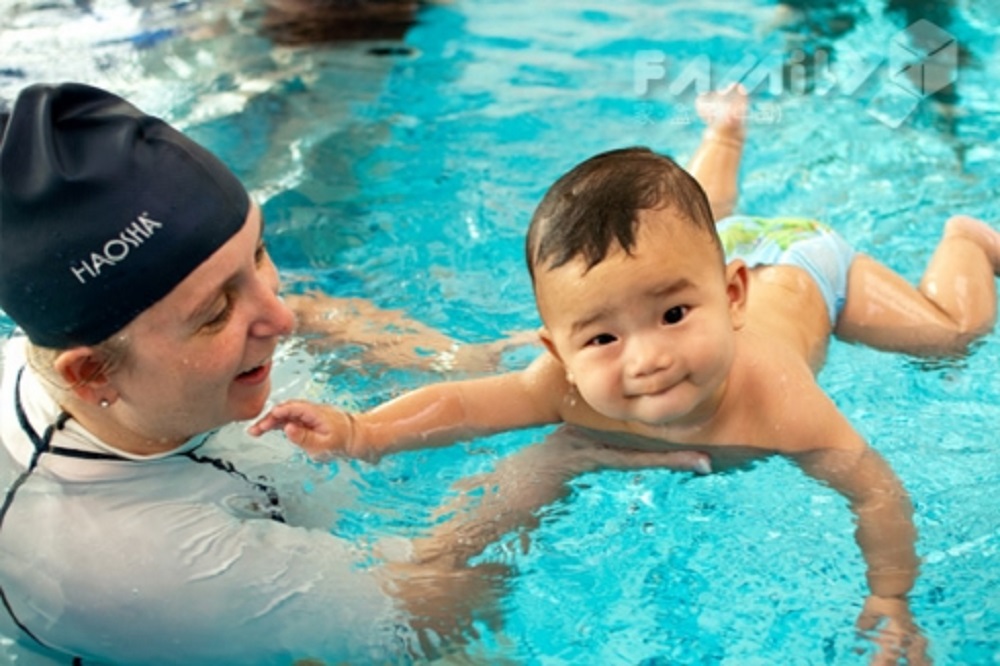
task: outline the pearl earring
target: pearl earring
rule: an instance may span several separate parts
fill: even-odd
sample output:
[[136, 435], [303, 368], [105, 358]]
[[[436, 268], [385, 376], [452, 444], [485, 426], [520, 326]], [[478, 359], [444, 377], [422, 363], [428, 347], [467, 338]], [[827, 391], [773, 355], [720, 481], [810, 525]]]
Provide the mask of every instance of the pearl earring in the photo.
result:
[[102, 398], [99, 402], [100, 407], [105, 409], [109, 407], [111, 403], [108, 399]]

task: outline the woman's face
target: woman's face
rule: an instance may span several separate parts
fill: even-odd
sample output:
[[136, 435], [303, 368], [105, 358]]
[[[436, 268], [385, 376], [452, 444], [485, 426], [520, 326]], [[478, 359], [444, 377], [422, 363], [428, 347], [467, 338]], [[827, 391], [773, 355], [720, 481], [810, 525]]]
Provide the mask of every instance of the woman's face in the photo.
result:
[[260, 413], [269, 395], [271, 360], [280, 337], [291, 332], [294, 321], [292, 313], [277, 296], [279, 284], [277, 272], [263, 245], [260, 208], [252, 206], [243, 228], [175, 288], [126, 327], [129, 350], [124, 364], [110, 376], [117, 393], [115, 411], [123, 426], [146, 439], [175, 445], [197, 434], [234, 421], [250, 419]]

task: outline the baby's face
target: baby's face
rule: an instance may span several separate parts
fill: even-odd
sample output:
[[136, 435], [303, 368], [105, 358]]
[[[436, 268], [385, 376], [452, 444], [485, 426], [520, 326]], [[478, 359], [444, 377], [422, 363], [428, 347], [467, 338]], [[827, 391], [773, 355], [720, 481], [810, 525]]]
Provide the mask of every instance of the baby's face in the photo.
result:
[[724, 267], [720, 255], [708, 234], [669, 211], [642, 211], [636, 246], [631, 256], [617, 247], [600, 263], [587, 272], [581, 258], [553, 270], [536, 268], [536, 295], [548, 345], [561, 360], [582, 398], [594, 409], [607, 417], [653, 425], [696, 425], [713, 413], [725, 387], [735, 348], [735, 331], [741, 324], [745, 286]]

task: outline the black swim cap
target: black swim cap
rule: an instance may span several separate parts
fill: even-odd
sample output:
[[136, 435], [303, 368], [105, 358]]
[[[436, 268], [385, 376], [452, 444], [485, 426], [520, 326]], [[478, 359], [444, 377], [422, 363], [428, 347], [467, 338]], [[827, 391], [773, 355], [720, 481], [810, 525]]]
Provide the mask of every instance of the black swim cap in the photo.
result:
[[0, 144], [2, 142], [8, 120], [9, 120], [10, 112], [6, 101], [0, 98]]
[[98, 343], [111, 336], [164, 296], [243, 227], [249, 210], [250, 198], [240, 181], [219, 159], [160, 119], [145, 114], [121, 98], [103, 90], [69, 82], [61, 85], [35, 85], [24, 89], [15, 101], [0, 148], [0, 306], [37, 345], [59, 349]]

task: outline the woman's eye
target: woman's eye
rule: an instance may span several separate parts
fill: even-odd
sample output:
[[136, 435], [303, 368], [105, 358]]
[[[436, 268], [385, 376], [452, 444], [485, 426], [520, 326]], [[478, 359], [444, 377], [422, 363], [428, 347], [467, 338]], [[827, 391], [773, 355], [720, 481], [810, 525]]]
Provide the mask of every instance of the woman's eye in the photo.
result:
[[595, 336], [588, 341], [587, 346], [604, 346], [612, 343], [616, 341], [616, 337], [610, 334], [600, 334]]
[[228, 321], [232, 311], [232, 299], [227, 296], [224, 307], [215, 315], [205, 322], [204, 328], [211, 329], [215, 329], [220, 327]]
[[255, 251], [254, 257], [255, 265], [259, 266], [263, 264], [267, 257], [267, 248], [265, 243], [261, 242], [257, 247]]
[[665, 324], [676, 324], [683, 320], [688, 310], [687, 306], [676, 306], [669, 309], [664, 313], [663, 320]]

